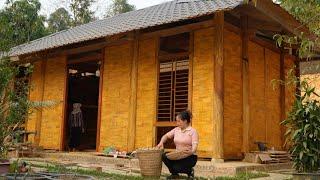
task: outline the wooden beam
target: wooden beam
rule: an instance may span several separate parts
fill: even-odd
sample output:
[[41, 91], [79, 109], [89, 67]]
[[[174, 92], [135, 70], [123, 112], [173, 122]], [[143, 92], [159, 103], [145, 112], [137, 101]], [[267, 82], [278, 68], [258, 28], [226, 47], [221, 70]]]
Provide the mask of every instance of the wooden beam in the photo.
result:
[[262, 46], [263, 47], [267, 48], [278, 53], [280, 53], [280, 49], [276, 46], [275, 42], [273, 42], [269, 40], [264, 39], [257, 37], [249, 37], [249, 40], [258, 44]]
[[265, 21], [259, 20], [252, 18], [251, 17], [248, 21], [248, 28], [251, 29], [256, 29], [270, 31], [281, 32], [282, 30], [282, 26], [279, 24], [274, 23]]
[[274, 4], [271, 0], [257, 0], [256, 3], [252, 2], [249, 4], [254, 7], [261, 12], [268, 16], [275, 21], [282, 25], [286, 31], [290, 32], [296, 35], [300, 35], [300, 32], [304, 32], [306, 36], [313, 40], [316, 39], [316, 36], [310, 32], [306, 26], [302, 25], [291, 15], [278, 5]]
[[129, 112], [128, 132], [128, 138], [127, 136], [128, 142], [128, 151], [133, 151], [135, 148], [136, 127], [137, 105], [137, 93], [138, 73], [138, 63], [139, 51], [139, 47], [138, 32], [136, 32], [135, 37], [135, 41], [133, 42], [132, 53], [131, 72], [131, 76], [130, 83], [131, 88]]
[[220, 161], [224, 159], [224, 154], [223, 147], [224, 149], [223, 136], [224, 132], [223, 131], [224, 125], [223, 127], [224, 114], [223, 116], [224, 110], [223, 108], [224, 104], [224, 59], [223, 55], [224, 49], [224, 11], [219, 11], [221, 12], [216, 12], [213, 20], [215, 28], [213, 49], [214, 53], [214, 95], [213, 126], [213, 152], [212, 156], [214, 161], [216, 160]]
[[83, 53], [93, 51], [100, 50], [105, 48], [109, 46], [114, 46], [123, 44], [129, 42], [128, 38], [123, 38], [125, 39], [120, 39], [112, 40], [104, 42], [99, 42], [94, 44], [86, 45], [79, 47], [67, 49], [60, 48], [60, 49], [51, 50], [51, 52], [47, 51], [45, 52], [41, 52], [28, 55], [19, 56], [19, 61], [23, 61], [24, 63], [33, 61], [37, 61], [43, 59], [45, 56], [49, 58], [61, 55], [71, 55]]
[[159, 59], [160, 61], [165, 60], [171, 60], [175, 59], [184, 58], [189, 56], [189, 52], [182, 52], [178, 53], [171, 53], [163, 54], [159, 54]]
[[98, 61], [102, 59], [102, 54], [95, 54], [97, 55], [85, 56], [80, 58], [74, 59], [76, 60], [67, 61], [67, 64], [76, 64], [84, 62], [93, 61]]
[[153, 37], [161, 37], [170, 36], [183, 33], [190, 32], [194, 31], [194, 30], [206, 28], [211, 27], [214, 25], [211, 19], [206, 21], [203, 21], [201, 22], [184, 25], [175, 27], [162, 30], [141, 34], [140, 39], [147, 39]]
[[246, 15], [241, 15], [241, 22], [242, 52], [242, 65], [241, 63], [242, 69], [242, 102], [243, 102], [242, 106], [242, 110], [243, 132], [243, 136], [242, 151], [245, 152], [249, 152], [249, 137], [250, 123], [250, 119], [249, 112], [250, 114], [249, 101], [249, 62], [248, 45], [249, 41], [248, 28], [248, 16]]

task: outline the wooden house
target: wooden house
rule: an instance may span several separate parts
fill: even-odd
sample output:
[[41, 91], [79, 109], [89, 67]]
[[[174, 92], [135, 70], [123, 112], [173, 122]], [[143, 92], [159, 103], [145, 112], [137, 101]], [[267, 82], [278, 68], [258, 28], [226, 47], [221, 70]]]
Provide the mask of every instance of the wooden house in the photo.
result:
[[[220, 159], [242, 159], [243, 153], [258, 149], [255, 142], [266, 142], [268, 147], [282, 150], [284, 129], [279, 124], [290, 107], [295, 89], [277, 85], [276, 90], [271, 83], [271, 79], [285, 79], [285, 73], [297, 63], [297, 57], [285, 49], [278, 48], [273, 38], [274, 34], [294, 34], [297, 28], [312, 36], [309, 31], [278, 5], [269, 0], [262, 0], [246, 3], [242, 0], [214, 0], [210, 1], [194, 0], [175, 0], [147, 8], [118, 15], [65, 30], [13, 48], [10, 53], [13, 60], [34, 65], [34, 71], [30, 78], [31, 85], [30, 100], [37, 101], [53, 100], [60, 102], [57, 106], [30, 114], [26, 124], [27, 130], [37, 132], [35, 136], [30, 136], [29, 140], [46, 149], [66, 150], [68, 142], [68, 116], [73, 103], [81, 102], [87, 125], [87, 130], [81, 141], [82, 149], [94, 149], [98, 152], [111, 145], [122, 151], [131, 151], [137, 148], [155, 146], [163, 134], [167, 132], [175, 126], [175, 114], [188, 108], [193, 112], [192, 126], [197, 129], [200, 137], [198, 153], [201, 157]], [[172, 144], [168, 143], [166, 148], [172, 148]]]

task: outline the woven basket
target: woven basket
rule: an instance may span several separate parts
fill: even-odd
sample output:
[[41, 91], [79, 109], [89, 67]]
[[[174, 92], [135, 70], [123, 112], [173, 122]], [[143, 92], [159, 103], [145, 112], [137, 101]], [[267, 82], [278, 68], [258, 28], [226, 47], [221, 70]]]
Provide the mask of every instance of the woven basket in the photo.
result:
[[166, 154], [167, 158], [170, 160], [178, 160], [183, 159], [189, 156], [190, 156], [190, 155], [182, 151], [174, 150], [176, 151], [173, 151], [169, 153]]
[[139, 160], [140, 169], [141, 171], [141, 175], [147, 177], [159, 177], [161, 176], [162, 164], [162, 158], [163, 150], [161, 149], [154, 149], [150, 150], [137, 150], [137, 156]]

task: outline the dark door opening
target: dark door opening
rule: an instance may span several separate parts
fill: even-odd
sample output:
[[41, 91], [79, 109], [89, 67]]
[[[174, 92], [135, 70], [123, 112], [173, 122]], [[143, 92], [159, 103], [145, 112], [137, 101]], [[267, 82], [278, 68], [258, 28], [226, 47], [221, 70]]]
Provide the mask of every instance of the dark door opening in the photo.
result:
[[[71, 146], [70, 143], [73, 143], [72, 132], [71, 134], [72, 129], [70, 123], [70, 117], [73, 110], [73, 103], [80, 103], [81, 105], [82, 116], [84, 127], [84, 132], [81, 132], [78, 138], [78, 144], [75, 149], [80, 151], [89, 150], [96, 150], [97, 135], [98, 107], [99, 95], [100, 69], [101, 59], [98, 58], [102, 56], [94, 54], [92, 55], [88, 54], [83, 55], [79, 55], [68, 59], [68, 90], [66, 124], [67, 124], [66, 129], [67, 133], [66, 140], [67, 150]], [[90, 61], [83, 61], [80, 59], [90, 59]], [[91, 57], [97, 57], [97, 59], [93, 58]]]

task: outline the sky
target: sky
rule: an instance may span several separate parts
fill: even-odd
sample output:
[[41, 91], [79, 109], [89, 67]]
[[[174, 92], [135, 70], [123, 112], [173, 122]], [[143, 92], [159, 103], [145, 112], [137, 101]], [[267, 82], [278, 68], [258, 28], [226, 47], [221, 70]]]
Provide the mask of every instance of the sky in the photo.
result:
[[[43, 15], [49, 16], [54, 10], [59, 8], [62, 7], [68, 9], [68, 5], [70, 1], [71, 0], [40, 0], [41, 4], [42, 4], [42, 8], [40, 13]], [[92, 10], [95, 12], [96, 16], [101, 17], [99, 18], [103, 17], [104, 13], [106, 12], [107, 6], [111, 4], [111, 0], [95, 0], [95, 4], [92, 6]], [[128, 0], [129, 3], [135, 5], [137, 9], [141, 9], [146, 7], [158, 4], [163, 2], [170, 1], [168, 0]], [[0, 0], [0, 8], [3, 8], [5, 4], [6, 0]]]

